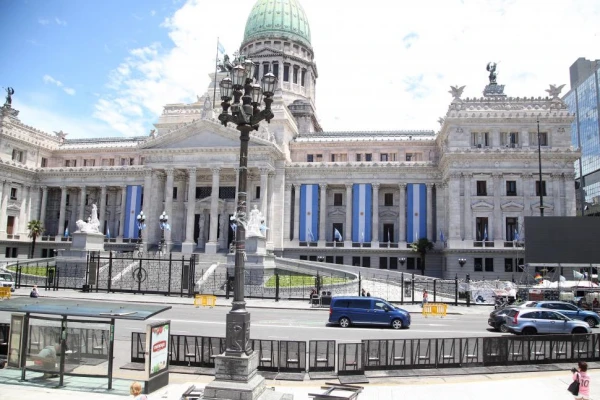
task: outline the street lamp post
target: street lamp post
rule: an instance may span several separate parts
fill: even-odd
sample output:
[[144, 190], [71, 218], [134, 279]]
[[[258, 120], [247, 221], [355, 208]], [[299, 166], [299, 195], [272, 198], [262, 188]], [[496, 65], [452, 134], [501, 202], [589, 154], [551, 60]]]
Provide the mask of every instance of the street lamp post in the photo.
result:
[[539, 194], [540, 206], [539, 204], [540, 212], [540, 216], [542, 217], [544, 216], [543, 193], [542, 167], [541, 154], [541, 139], [539, 123], [539, 117], [537, 120], [537, 132], [538, 150], [538, 154], [539, 176]]
[[[225, 77], [220, 83], [222, 104], [222, 112], [219, 116], [219, 120], [225, 127], [229, 123], [235, 124], [240, 133], [240, 152], [237, 208], [234, 218], [237, 226], [235, 241], [234, 296], [231, 309], [226, 318], [226, 356], [252, 355], [252, 350], [250, 344], [250, 313], [245, 309], [244, 290], [245, 243], [247, 216], [247, 165], [249, 136], [252, 130], [258, 130], [259, 123], [264, 120], [269, 121], [275, 116], [271, 110], [272, 98], [278, 77], [268, 72], [262, 79], [262, 87], [255, 83], [253, 78], [255, 65], [251, 60], [242, 55], [234, 60], [229, 77]], [[259, 110], [263, 94], [265, 106], [264, 110]]]
[[458, 262], [462, 269], [463, 265], [464, 266], [467, 261], [465, 258], [460, 258], [459, 257]]
[[143, 211], [140, 211], [140, 212], [136, 218], [137, 219], [138, 227], [138, 244], [142, 244], [142, 230], [144, 230], [146, 217]]
[[165, 229], [167, 229], [168, 225], [168, 218], [169, 218], [165, 211], [163, 211], [163, 212], [159, 217], [159, 222], [161, 230], [160, 253], [164, 250], [165, 238]]
[[406, 262], [406, 258], [402, 257], [400, 258], [398, 258], [398, 260], [401, 265], [402, 268]]

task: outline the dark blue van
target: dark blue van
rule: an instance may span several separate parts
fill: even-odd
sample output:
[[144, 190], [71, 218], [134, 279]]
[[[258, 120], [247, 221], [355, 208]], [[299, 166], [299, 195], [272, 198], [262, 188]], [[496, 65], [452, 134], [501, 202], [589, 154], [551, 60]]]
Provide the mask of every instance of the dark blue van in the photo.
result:
[[332, 297], [330, 309], [329, 323], [339, 324], [340, 326], [345, 328], [351, 325], [384, 325], [393, 327], [394, 329], [409, 328], [411, 320], [410, 315], [406, 310], [393, 306], [385, 300], [374, 297], [344, 296]]

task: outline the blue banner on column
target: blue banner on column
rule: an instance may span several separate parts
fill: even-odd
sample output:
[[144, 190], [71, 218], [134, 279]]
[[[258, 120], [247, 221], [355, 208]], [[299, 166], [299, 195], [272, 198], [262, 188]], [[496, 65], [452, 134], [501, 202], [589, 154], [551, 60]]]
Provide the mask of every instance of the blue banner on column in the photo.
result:
[[309, 185], [301, 185], [300, 192], [300, 218], [299, 222], [300, 226], [299, 233], [299, 241], [304, 242], [313, 242], [319, 240], [318, 234], [319, 200], [319, 184], [311, 184]]
[[125, 225], [123, 231], [123, 238], [130, 239], [135, 239], [139, 238], [138, 229], [137, 216], [141, 211], [141, 205], [143, 189], [143, 186], [127, 186], [125, 212]]
[[353, 187], [352, 234], [352, 241], [361, 243], [366, 242], [371, 242], [372, 230], [372, 184], [354, 184]]
[[426, 207], [427, 203], [426, 188], [426, 184], [407, 184], [407, 227], [406, 231], [407, 237], [406, 239], [408, 243], [416, 242], [418, 239], [427, 237], [427, 220]]

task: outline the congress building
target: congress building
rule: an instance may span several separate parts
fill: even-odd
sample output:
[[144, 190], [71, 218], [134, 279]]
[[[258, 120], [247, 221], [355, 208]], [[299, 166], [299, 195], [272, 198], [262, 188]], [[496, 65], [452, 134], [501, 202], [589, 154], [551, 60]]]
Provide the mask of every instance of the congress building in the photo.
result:
[[[574, 162], [580, 154], [571, 147], [571, 127], [574, 117], [553, 86], [545, 93], [532, 93], [533, 97], [515, 98], [504, 93], [504, 86], [495, 81], [494, 64], [488, 65], [489, 79], [482, 70], [481, 98], [462, 98], [463, 87], [449, 88], [447, 113], [430, 117], [440, 122], [439, 131], [402, 131], [401, 120], [395, 131], [328, 131], [320, 125], [315, 92], [319, 77], [307, 18], [298, 0], [257, 1], [249, 15], [239, 52], [254, 61], [256, 79], [271, 71], [278, 79], [272, 107], [274, 118], [250, 134], [248, 163], [248, 208], [257, 207], [265, 217], [267, 251], [281, 257], [420, 273], [420, 258], [409, 246], [417, 239], [428, 238], [435, 246], [426, 256], [426, 275], [448, 278], [469, 276], [473, 279], [510, 279], [519, 275], [527, 234], [523, 226], [523, 217], [539, 215], [541, 194], [545, 216], [575, 216]], [[107, 250], [123, 250], [137, 242], [141, 231], [146, 249], [156, 248], [164, 232], [165, 246], [173, 253], [227, 254], [235, 235], [230, 220], [236, 209], [240, 147], [239, 132], [232, 123], [224, 127], [217, 118], [221, 110], [218, 83], [228, 72], [213, 73], [207, 93], [188, 104], [166, 104], [148, 136], [69, 139], [65, 132], [43, 132], [20, 121], [18, 111], [7, 102], [0, 110], [0, 257], [27, 258], [30, 247], [27, 225], [30, 220], [41, 219], [46, 233], [37, 241], [35, 258], [53, 256], [54, 250], [68, 248], [78, 220], [87, 220], [95, 203]], [[162, 230], [158, 220], [164, 211], [171, 229]], [[137, 218], [142, 211], [146, 219], [140, 232]], [[538, 163], [538, 144], [541, 150], [542, 180]]]

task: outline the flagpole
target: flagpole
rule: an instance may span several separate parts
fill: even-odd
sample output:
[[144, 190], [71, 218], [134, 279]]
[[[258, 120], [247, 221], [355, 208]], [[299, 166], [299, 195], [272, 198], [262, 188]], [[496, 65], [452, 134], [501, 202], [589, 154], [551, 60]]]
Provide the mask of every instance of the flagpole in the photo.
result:
[[214, 84], [213, 98], [212, 105], [213, 109], [215, 108], [216, 98], [217, 75], [218, 65], [219, 45], [219, 36], [217, 39], [216, 51], [215, 64], [215, 72], [213, 86]]

